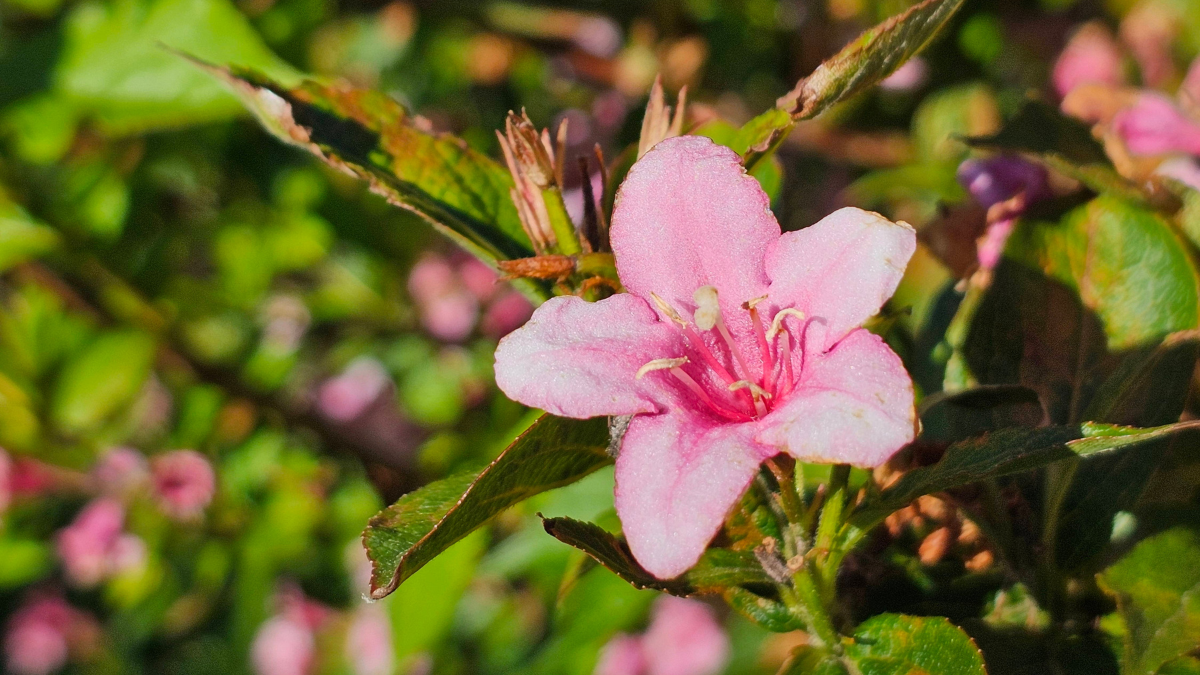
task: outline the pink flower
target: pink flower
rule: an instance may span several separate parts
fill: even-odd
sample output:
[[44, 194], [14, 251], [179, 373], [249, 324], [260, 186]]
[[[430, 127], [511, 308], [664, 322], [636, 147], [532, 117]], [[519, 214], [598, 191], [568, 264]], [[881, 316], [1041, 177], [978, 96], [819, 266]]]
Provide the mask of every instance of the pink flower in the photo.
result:
[[92, 470], [92, 476], [99, 490], [106, 494], [117, 496], [126, 495], [144, 484], [149, 478], [149, 466], [144, 456], [138, 450], [128, 447], [114, 447], [105, 452]]
[[430, 253], [417, 262], [410, 273], [408, 287], [420, 310], [422, 324], [434, 337], [451, 342], [461, 341], [470, 335], [478, 318], [479, 301], [458, 279], [454, 269], [446, 259]]
[[618, 634], [605, 645], [600, 654], [593, 675], [644, 675], [647, 671], [647, 665], [641, 638], [624, 634]]
[[1194, 109], [1200, 109], [1200, 56], [1193, 60], [1183, 81], [1180, 86], [1177, 94], [1180, 99], [1185, 105], [1190, 106]]
[[478, 259], [467, 255], [458, 266], [458, 275], [466, 289], [472, 293], [480, 302], [486, 302], [494, 296], [498, 290], [497, 285], [499, 278], [496, 272]]
[[662, 578], [677, 576], [694, 564], [764, 460], [782, 451], [806, 461], [843, 462], [866, 467], [880, 465], [914, 436], [913, 384], [899, 359], [878, 337], [859, 327], [894, 291], [916, 246], [913, 228], [858, 209], [844, 208], [805, 230], [782, 234], [759, 183], [744, 173], [737, 154], [702, 137], [679, 137], [661, 142], [634, 165], [620, 191], [611, 226], [611, 240], [619, 275], [627, 291], [593, 304], [572, 296], [555, 297], [538, 308], [528, 323], [499, 343], [495, 369], [498, 386], [513, 399], [564, 417], [633, 415], [617, 462], [615, 504], [633, 554], [648, 571]]
[[649, 628], [643, 636], [638, 637], [620, 634], [613, 638], [602, 651], [593, 675], [714, 675], [722, 670], [729, 660], [730, 641], [710, 607], [701, 602], [668, 596], [663, 596], [656, 601]]
[[11, 502], [12, 496], [12, 463], [6, 451], [0, 447], [0, 513], [4, 512]]
[[1155, 170], [1155, 174], [1174, 179], [1200, 192], [1200, 164], [1195, 157], [1175, 157], [1162, 162]]
[[368, 357], [361, 357], [352, 361], [339, 376], [328, 379], [322, 384], [318, 393], [318, 407], [325, 416], [335, 421], [344, 423], [352, 421], [364, 413], [371, 404], [375, 402], [390, 384], [391, 380], [385, 368], [378, 360]]
[[524, 324], [532, 315], [534, 308], [527, 298], [517, 291], [509, 290], [496, 298], [488, 307], [481, 323], [481, 329], [483, 333], [494, 338], [501, 338]]
[[388, 616], [381, 605], [362, 605], [356, 610], [346, 638], [346, 655], [353, 667], [354, 675], [391, 675], [394, 671], [394, 656], [392, 644], [391, 627]]
[[252, 643], [250, 657], [254, 672], [258, 675], [308, 675], [312, 672], [315, 658], [315, 637], [311, 628], [289, 616], [281, 614], [270, 619], [261, 626]]
[[1113, 120], [1114, 128], [1134, 155], [1162, 155], [1180, 153], [1200, 156], [1200, 124], [1186, 116], [1169, 97], [1157, 93], [1147, 92], [1138, 97], [1133, 105], [1120, 111]]
[[1107, 28], [1097, 23], [1088, 23], [1073, 34], [1054, 65], [1052, 79], [1056, 90], [1060, 97], [1065, 96], [1071, 91], [1082, 84], [1104, 84], [1116, 86], [1122, 84], [1124, 80], [1121, 49]]
[[69, 636], [72, 624], [77, 620], [78, 613], [59, 597], [49, 596], [31, 599], [11, 617], [5, 639], [5, 651], [7, 659], [7, 670], [14, 675], [49, 675], [60, 670], [66, 665], [69, 655]]
[[906, 92], [913, 91], [924, 85], [928, 78], [928, 64], [922, 57], [915, 57], [908, 60], [890, 75], [878, 84], [882, 89], [895, 92]]
[[123, 532], [125, 510], [119, 501], [109, 498], [100, 498], [91, 502], [79, 513], [71, 524], [57, 534], [57, 550], [68, 577], [74, 584], [83, 587], [91, 587], [114, 575], [141, 566], [145, 559], [145, 547], [140, 538]]
[[152, 461], [152, 479], [155, 493], [160, 509], [169, 516], [178, 520], [191, 520], [199, 517], [211, 501], [215, 492], [215, 477], [211, 464], [205, 456], [192, 450], [176, 450], [155, 457]]

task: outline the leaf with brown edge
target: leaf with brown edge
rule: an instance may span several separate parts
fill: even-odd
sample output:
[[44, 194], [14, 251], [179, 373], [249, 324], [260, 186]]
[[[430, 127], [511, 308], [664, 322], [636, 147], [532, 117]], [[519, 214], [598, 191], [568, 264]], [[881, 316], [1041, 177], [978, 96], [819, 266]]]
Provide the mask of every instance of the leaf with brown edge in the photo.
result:
[[576, 420], [543, 415], [481, 472], [459, 474], [429, 484], [402, 497], [394, 504], [372, 518], [363, 534], [363, 542], [372, 565], [370, 596], [376, 600], [385, 597], [430, 560], [507, 508], [539, 493], [574, 482], [612, 461], [606, 451], [608, 444], [607, 419]]
[[777, 101], [777, 107], [789, 111], [797, 119], [808, 119], [814, 117], [837, 103], [878, 83], [927, 46], [961, 6], [965, 0], [925, 0], [866, 31], [835, 55], [824, 62], [811, 74], [799, 82], [794, 89]]
[[331, 165], [367, 183], [371, 189], [394, 205], [411, 211], [487, 262], [526, 257], [534, 252], [510, 197], [512, 179], [503, 165], [468, 147], [464, 140], [425, 129], [421, 120], [411, 117], [402, 105], [381, 92], [356, 88], [347, 84], [305, 80], [291, 88], [250, 71], [210, 64], [191, 58], [194, 63], [228, 84], [268, 131], [285, 142], [306, 150]]

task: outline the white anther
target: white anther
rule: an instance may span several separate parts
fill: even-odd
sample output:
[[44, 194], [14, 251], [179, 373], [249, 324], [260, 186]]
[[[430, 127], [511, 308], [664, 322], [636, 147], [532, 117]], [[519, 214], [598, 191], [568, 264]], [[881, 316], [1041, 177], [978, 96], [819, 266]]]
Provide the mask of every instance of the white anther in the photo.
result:
[[689, 362], [686, 357], [680, 357], [678, 358], [671, 358], [657, 359], [649, 362], [644, 365], [637, 371], [635, 379], [640, 379], [649, 372], [660, 370], [667, 370], [679, 367]]
[[688, 324], [677, 311], [658, 295], [652, 292], [650, 294], [653, 301], [660, 311], [670, 319], [681, 327], [686, 327]]
[[750, 310], [754, 309], [757, 305], [768, 298], [768, 295], [765, 294], [749, 300], [741, 304], [743, 309]]
[[692, 297], [698, 306], [694, 314], [696, 326], [702, 330], [708, 330], [713, 328], [720, 317], [720, 310], [717, 289], [710, 285], [698, 288]]
[[772, 339], [784, 329], [783, 324], [784, 319], [788, 316], [793, 316], [802, 321], [807, 318], [805, 314], [799, 310], [792, 308], [788, 308], [780, 311], [775, 315], [770, 329], [766, 335], [768, 340]]
[[771, 394], [755, 383], [745, 380], [739, 380], [729, 385], [728, 388], [731, 391], [736, 391], [742, 389], [749, 389], [755, 398], [763, 398], [768, 399], [773, 398]]

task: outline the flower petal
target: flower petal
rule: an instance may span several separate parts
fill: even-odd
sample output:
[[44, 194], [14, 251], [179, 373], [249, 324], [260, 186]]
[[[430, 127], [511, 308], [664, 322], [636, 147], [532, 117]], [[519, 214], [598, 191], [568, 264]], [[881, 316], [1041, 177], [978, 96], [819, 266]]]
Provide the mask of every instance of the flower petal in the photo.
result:
[[680, 356], [684, 352], [679, 332], [660, 320], [644, 300], [629, 294], [619, 294], [592, 304], [574, 296], [555, 297], [541, 305], [526, 324], [503, 339], [496, 350], [495, 374], [498, 387], [512, 399], [560, 416], [582, 418], [606, 415], [624, 415], [657, 411], [655, 378], [636, 379], [636, 372], [649, 361]]
[[783, 234], [767, 255], [766, 263], [771, 282], [769, 293], [770, 302], [777, 308], [794, 307], [825, 326], [824, 350], [876, 313], [885, 301], [893, 294], [916, 247], [915, 230], [905, 223], [894, 223], [877, 214], [848, 206], [833, 213], [806, 229]]
[[862, 328], [849, 334], [828, 353], [809, 358], [799, 384], [782, 405], [761, 420], [758, 441], [782, 449], [802, 461], [847, 463], [863, 467], [873, 467], [884, 463], [899, 449], [914, 438], [915, 415], [912, 382], [898, 356], [877, 336]]
[[615, 504], [631, 551], [640, 564], [658, 578], [676, 577], [694, 565], [720, 527], [727, 513], [753, 478], [761, 461], [774, 454], [774, 450], [754, 442], [755, 425], [751, 423], [732, 424], [719, 422], [681, 406], [661, 415], [637, 416], [631, 421], [616, 463]]
[[620, 278], [628, 291], [646, 298], [654, 292], [680, 311], [694, 311], [693, 293], [700, 287], [710, 285], [717, 287], [722, 311], [732, 333], [749, 335], [749, 318], [739, 305], [764, 293], [768, 282], [762, 263], [769, 246], [779, 237], [780, 228], [769, 208], [769, 199], [755, 179], [746, 174], [736, 153], [701, 136], [682, 136], [660, 142], [633, 166], [618, 193], [610, 236]]

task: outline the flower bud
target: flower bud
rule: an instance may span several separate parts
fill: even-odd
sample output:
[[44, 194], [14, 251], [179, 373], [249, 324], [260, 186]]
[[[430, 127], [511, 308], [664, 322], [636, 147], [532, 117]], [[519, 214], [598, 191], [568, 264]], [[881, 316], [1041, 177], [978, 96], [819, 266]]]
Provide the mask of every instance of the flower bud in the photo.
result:
[[152, 463], [152, 478], [158, 503], [163, 512], [176, 520], [188, 520], [198, 518], [211, 501], [215, 491], [215, 476], [211, 465], [206, 457], [192, 450], [177, 450], [155, 457]]
[[1143, 93], [1133, 105], [1120, 111], [1113, 120], [1114, 129], [1134, 155], [1163, 155], [1180, 153], [1200, 156], [1200, 123], [1190, 119], [1166, 96], [1155, 93]]
[[1088, 23], [1075, 32], [1071, 37], [1054, 66], [1052, 78], [1056, 90], [1061, 98], [1080, 85], [1091, 83], [1117, 86], [1123, 83], [1122, 55], [1118, 44], [1107, 28], [1098, 23]]

